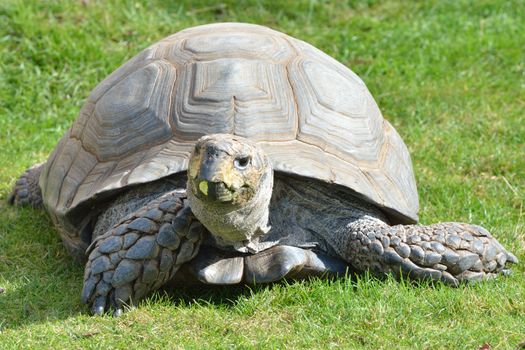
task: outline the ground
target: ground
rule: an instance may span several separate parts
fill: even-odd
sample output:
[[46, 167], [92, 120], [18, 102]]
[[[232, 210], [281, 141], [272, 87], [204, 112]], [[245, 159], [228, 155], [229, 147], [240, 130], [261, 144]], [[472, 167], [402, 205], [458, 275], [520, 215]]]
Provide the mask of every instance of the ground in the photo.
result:
[[[0, 311], [0, 343], [5, 349], [32, 348], [332, 348], [478, 348], [485, 345], [495, 349], [514, 349], [525, 342], [525, 225], [524, 221], [525, 161], [525, 51], [525, 3], [521, 1], [287, 1], [176, 1], [107, 2], [91, 0], [75, 1], [25, 1], [3, 0], [0, 5], [0, 244]], [[168, 296], [159, 292], [120, 318], [92, 318], [80, 300], [83, 269], [69, 258], [47, 216], [35, 210], [9, 208], [5, 200], [17, 176], [34, 163], [44, 161], [63, 133], [67, 130], [91, 89], [109, 73], [150, 44], [185, 27], [217, 21], [242, 21], [266, 25], [311, 43], [352, 68], [366, 82], [386, 118], [395, 126], [411, 150], [421, 203], [420, 218], [423, 223], [451, 220], [471, 222], [485, 226], [521, 260], [512, 276], [485, 283], [453, 289], [439, 285], [416, 285], [389, 279], [381, 281], [366, 275], [332, 281], [317, 280], [269, 286], [214, 289], [204, 292], [187, 291]]]

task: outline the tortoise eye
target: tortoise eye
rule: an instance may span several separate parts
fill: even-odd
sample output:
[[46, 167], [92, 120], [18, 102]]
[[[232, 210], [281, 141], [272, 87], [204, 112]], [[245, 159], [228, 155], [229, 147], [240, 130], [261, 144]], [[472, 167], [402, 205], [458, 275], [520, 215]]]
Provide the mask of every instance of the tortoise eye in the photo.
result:
[[234, 160], [234, 165], [237, 169], [242, 170], [246, 169], [248, 166], [250, 162], [250, 158], [247, 156], [241, 156], [243, 157], [239, 157]]

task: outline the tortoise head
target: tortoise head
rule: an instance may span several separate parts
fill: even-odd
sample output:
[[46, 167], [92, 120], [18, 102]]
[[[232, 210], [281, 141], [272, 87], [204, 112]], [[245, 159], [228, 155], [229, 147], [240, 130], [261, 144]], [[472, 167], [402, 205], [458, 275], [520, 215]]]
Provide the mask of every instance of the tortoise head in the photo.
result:
[[266, 228], [268, 217], [268, 209], [273, 181], [273, 172], [268, 158], [262, 149], [248, 139], [228, 134], [214, 134], [204, 136], [198, 140], [189, 161], [188, 172], [188, 197], [192, 210], [197, 218], [207, 227], [210, 232], [227, 242], [236, 242], [248, 240], [260, 229]]
[[188, 174], [190, 189], [196, 197], [202, 200], [213, 202], [242, 206], [251, 200], [259, 189], [261, 180], [270, 167], [268, 158], [260, 148], [248, 140], [243, 138], [227, 134], [211, 134], [199, 139], [190, 158]]

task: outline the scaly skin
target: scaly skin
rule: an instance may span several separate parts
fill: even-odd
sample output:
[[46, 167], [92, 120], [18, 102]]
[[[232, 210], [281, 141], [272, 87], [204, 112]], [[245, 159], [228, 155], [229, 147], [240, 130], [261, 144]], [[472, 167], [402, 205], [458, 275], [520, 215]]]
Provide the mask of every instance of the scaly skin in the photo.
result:
[[41, 172], [45, 163], [41, 163], [33, 166], [25, 171], [16, 182], [14, 187], [8, 198], [8, 203], [17, 206], [25, 206], [27, 205], [39, 209], [43, 207], [42, 194], [39, 185], [39, 180]]
[[184, 190], [176, 190], [166, 194], [144, 206], [121, 221], [105, 234], [97, 238], [87, 250], [89, 257], [85, 269], [82, 301], [91, 305], [93, 314], [102, 314], [111, 307], [116, 316], [122, 314], [122, 306], [137, 301], [150, 292], [159, 288], [175, 274], [182, 264], [193, 258], [197, 253], [204, 231], [203, 226], [194, 219], [190, 209], [185, 202], [186, 194]]
[[506, 263], [518, 263], [517, 258], [511, 253], [505, 250], [498, 241], [494, 238], [482, 227], [470, 224], [450, 222], [440, 223], [426, 226], [418, 225], [402, 225], [390, 226], [378, 220], [368, 219], [362, 219], [349, 224], [350, 232], [344, 248], [345, 253], [343, 257], [361, 271], [369, 269], [377, 273], [392, 273], [396, 276], [403, 275], [412, 279], [442, 281], [446, 284], [456, 286], [461, 282], [472, 282], [491, 278], [510, 271], [506, 269]]

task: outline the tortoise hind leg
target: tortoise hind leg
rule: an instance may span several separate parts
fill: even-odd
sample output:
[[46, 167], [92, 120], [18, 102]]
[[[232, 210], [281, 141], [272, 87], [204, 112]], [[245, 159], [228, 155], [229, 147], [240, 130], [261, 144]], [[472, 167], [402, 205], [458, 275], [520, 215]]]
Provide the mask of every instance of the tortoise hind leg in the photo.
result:
[[82, 302], [90, 304], [93, 313], [102, 314], [111, 307], [116, 315], [121, 315], [123, 304], [136, 302], [150, 292], [159, 288], [172, 278], [183, 263], [193, 258], [197, 253], [205, 229], [194, 217], [189, 207], [185, 202], [185, 191], [175, 190], [157, 198], [128, 216], [103, 235], [96, 238], [87, 250], [89, 257], [85, 269]]
[[14, 187], [8, 198], [8, 203], [17, 206], [24, 206], [28, 205], [34, 208], [42, 208], [42, 194], [39, 185], [39, 181], [40, 175], [45, 163], [37, 164], [25, 171], [16, 182]]
[[472, 282], [490, 278], [509, 272], [507, 263], [517, 263], [517, 258], [505, 248], [482, 227], [468, 224], [451, 222], [441, 223], [426, 226], [420, 225], [402, 225], [390, 226], [378, 220], [370, 219], [360, 219], [349, 225], [350, 231], [344, 249], [347, 260], [360, 270], [370, 269], [375, 272], [407, 276], [412, 279], [422, 279], [439, 280], [447, 284], [455, 286], [460, 282]]

